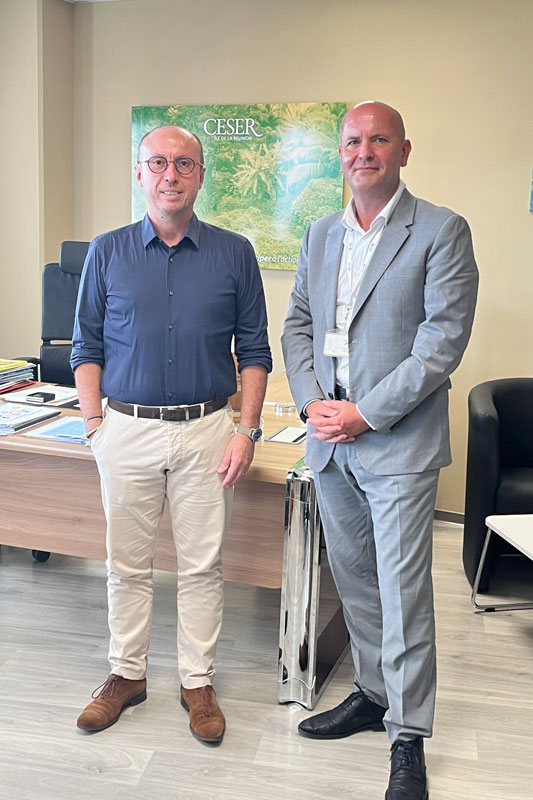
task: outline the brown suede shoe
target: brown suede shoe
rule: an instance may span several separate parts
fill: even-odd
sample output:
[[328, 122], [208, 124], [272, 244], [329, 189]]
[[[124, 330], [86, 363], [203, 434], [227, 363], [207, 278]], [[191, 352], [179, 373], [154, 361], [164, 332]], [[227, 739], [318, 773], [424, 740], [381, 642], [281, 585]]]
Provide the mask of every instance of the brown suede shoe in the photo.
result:
[[119, 718], [121, 713], [126, 707], [136, 705], [146, 700], [146, 679], [136, 680], [127, 679], [115, 674], [110, 674], [104, 683], [93, 692], [92, 697], [95, 698], [84, 710], [77, 721], [77, 727], [89, 732], [98, 732], [114, 724]]
[[217, 702], [214, 689], [210, 684], [196, 689], [186, 689], [181, 686], [181, 704], [190, 714], [190, 729], [193, 735], [200, 741], [213, 744], [221, 742], [225, 731], [225, 719]]

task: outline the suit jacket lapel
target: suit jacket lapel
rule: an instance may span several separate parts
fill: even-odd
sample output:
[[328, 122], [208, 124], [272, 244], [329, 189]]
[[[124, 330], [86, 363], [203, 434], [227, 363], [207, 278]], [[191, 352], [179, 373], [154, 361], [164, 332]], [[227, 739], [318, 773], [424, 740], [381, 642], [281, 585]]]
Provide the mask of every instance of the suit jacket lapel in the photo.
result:
[[324, 296], [325, 308], [326, 330], [335, 329], [336, 303], [338, 275], [342, 253], [345, 230], [341, 216], [329, 229], [325, 245], [324, 260]]
[[378, 245], [362, 281], [353, 310], [351, 323], [362, 307], [378, 281], [392, 262], [401, 247], [409, 235], [409, 227], [413, 222], [416, 199], [405, 188], [399, 201], [390, 218], [384, 230]]

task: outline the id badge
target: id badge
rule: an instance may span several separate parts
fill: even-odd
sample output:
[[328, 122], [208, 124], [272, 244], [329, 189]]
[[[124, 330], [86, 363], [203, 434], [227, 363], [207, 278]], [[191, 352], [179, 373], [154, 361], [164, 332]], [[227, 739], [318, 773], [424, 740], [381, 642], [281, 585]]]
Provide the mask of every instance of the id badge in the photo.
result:
[[341, 329], [334, 329], [326, 332], [325, 336], [323, 354], [326, 356], [337, 357], [345, 357], [349, 355], [348, 346], [348, 339], [346, 331]]

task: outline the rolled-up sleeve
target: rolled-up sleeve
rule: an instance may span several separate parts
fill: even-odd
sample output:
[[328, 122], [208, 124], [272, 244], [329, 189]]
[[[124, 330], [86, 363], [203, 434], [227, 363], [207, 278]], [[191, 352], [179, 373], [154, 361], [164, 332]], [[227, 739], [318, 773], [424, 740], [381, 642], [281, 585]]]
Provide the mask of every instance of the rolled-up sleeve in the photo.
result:
[[266, 306], [262, 281], [258, 264], [252, 246], [246, 241], [242, 253], [242, 265], [236, 301], [237, 309], [235, 332], [235, 351], [238, 361], [239, 371], [250, 365], [263, 366], [269, 374], [272, 369], [271, 351], [268, 343]]
[[73, 372], [81, 363], [95, 363], [104, 366], [104, 355], [103, 332], [105, 312], [106, 292], [103, 259], [96, 239], [90, 244], [81, 278], [74, 323], [72, 352], [70, 362]]

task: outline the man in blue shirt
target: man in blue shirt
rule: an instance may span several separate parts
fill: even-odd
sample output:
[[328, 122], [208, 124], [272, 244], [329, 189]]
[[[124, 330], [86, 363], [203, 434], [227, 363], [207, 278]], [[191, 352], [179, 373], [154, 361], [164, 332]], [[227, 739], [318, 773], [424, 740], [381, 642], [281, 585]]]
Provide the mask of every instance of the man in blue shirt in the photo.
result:
[[[71, 358], [87, 433], [99, 468], [107, 527], [107, 560], [111, 674], [78, 719], [78, 728], [95, 733], [116, 723], [123, 709], [146, 699], [146, 670], [152, 614], [152, 567], [158, 523], [167, 497], [178, 558], [178, 653], [182, 705], [189, 711], [191, 732], [202, 741], [217, 743], [224, 737], [225, 721], [212, 688], [214, 654], [222, 619], [223, 591], [220, 545], [231, 514], [233, 487], [252, 462], [254, 443], [260, 436], [260, 413], [271, 363], [263, 288], [253, 249], [245, 238], [199, 221], [192, 210], [205, 173], [201, 143], [193, 133], [175, 126], [162, 126], [148, 133], [140, 142], [136, 177], [145, 194], [148, 212], [142, 221], [102, 235], [91, 242], [80, 287]], [[228, 398], [237, 388], [231, 344], [234, 339], [242, 386], [241, 422], [235, 433]], [[110, 398], [103, 414], [101, 393]]]

